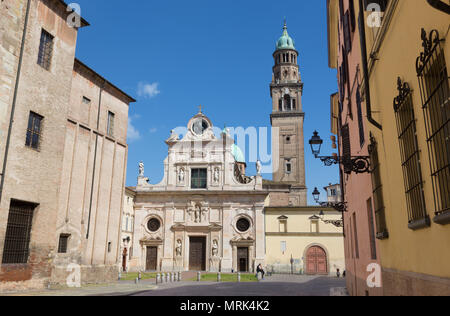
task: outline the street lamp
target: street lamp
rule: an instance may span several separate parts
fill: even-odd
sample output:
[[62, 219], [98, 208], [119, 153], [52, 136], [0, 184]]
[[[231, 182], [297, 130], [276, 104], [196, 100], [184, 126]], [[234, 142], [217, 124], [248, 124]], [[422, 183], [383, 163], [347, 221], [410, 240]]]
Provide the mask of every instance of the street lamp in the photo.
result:
[[319, 156], [323, 142], [319, 135], [319, 134], [316, 130], [309, 142], [313, 154], [315, 158], [319, 159], [327, 166], [331, 166], [334, 164], [339, 164], [344, 166], [344, 172], [348, 174], [354, 172], [358, 174], [363, 173], [370, 173], [370, 156], [340, 156], [336, 155], [332, 156]]
[[318, 132], [316, 131], [314, 131], [313, 136], [309, 142], [313, 153], [315, 155], [316, 159], [320, 153], [321, 147], [323, 143], [323, 141], [320, 137]]
[[[338, 211], [343, 213], [347, 211], [347, 203], [345, 202], [336, 202], [338, 203], [331, 202], [320, 202], [320, 192], [316, 186], [312, 194], [316, 203], [323, 207], [333, 208]], [[321, 212], [322, 214], [320, 215], [323, 215], [323, 211]]]

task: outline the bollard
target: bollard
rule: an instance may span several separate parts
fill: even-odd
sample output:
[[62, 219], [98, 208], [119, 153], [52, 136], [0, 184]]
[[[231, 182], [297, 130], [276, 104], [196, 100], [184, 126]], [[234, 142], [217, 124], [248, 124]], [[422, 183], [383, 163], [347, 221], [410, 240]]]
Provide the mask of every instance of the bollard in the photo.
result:
[[139, 283], [139, 279], [137, 277], [135, 280], [135, 284], [138, 284]]
[[122, 276], [120, 269], [119, 271], [118, 278], [119, 282], [121, 280], [121, 276]]
[[262, 279], [262, 273], [260, 272], [257, 273], [257, 279], [259, 283]]
[[138, 279], [141, 280], [142, 278], [142, 274], [139, 270], [138, 277]]
[[221, 274], [219, 271], [217, 274], [217, 282], [221, 282]]
[[169, 273], [166, 273], [165, 276], [165, 282], [168, 283], [170, 282], [170, 277]]
[[181, 277], [182, 279], [181, 274], [181, 272], [178, 272], [178, 276], [177, 281], [180, 282], [181, 282]]
[[237, 282], [241, 282], [241, 274], [242, 273], [238, 272], [237, 277]]
[[198, 272], [197, 275], [197, 281], [200, 282], [201, 280], [201, 272]]
[[175, 282], [175, 273], [172, 272], [171, 275], [171, 282]]
[[156, 284], [162, 283], [161, 282], [161, 275], [159, 272], [156, 276]]
[[165, 273], [162, 273], [161, 276], [161, 283], [164, 283], [165, 281]]

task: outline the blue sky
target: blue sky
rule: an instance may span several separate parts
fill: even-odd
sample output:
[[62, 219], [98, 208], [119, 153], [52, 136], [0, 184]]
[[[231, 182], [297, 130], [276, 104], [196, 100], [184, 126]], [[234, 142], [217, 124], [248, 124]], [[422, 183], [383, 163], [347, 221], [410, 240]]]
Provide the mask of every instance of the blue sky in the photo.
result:
[[[300, 70], [304, 84], [303, 109], [306, 113], [304, 133], [305, 145], [316, 128], [324, 139], [323, 154], [331, 154], [329, 106], [330, 94], [337, 91], [336, 72], [328, 68], [327, 53], [326, 1], [287, 0], [280, 2], [263, 0], [229, 1], [196, 0], [190, 1], [160, 1], [78, 0], [82, 15], [92, 25], [79, 31], [77, 57], [123, 90], [135, 97], [138, 101], [130, 106], [131, 126], [130, 130], [127, 183], [131, 186], [136, 184], [138, 161], [143, 160], [145, 164], [145, 171], [151, 183], [159, 183], [163, 175], [163, 161], [167, 154], [167, 147], [163, 140], [168, 138], [171, 129], [186, 125], [189, 119], [198, 112], [198, 104], [204, 105], [204, 112], [212, 121], [215, 126], [270, 127], [271, 103], [269, 85], [272, 77], [273, 55], [276, 41], [282, 34], [283, 19], [287, 19], [289, 34], [295, 39], [299, 57]], [[315, 186], [321, 188], [329, 183], [338, 181], [338, 168], [326, 167], [312, 157], [309, 145], [305, 148], [308, 197], [312, 203], [311, 193]], [[253, 174], [255, 169], [252, 163], [247, 173]], [[272, 179], [268, 173], [265, 178]]]

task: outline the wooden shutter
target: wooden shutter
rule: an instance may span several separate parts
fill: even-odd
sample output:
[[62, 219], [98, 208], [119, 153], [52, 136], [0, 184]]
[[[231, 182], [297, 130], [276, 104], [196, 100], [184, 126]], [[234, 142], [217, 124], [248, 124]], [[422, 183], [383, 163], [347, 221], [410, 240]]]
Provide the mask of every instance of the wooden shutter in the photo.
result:
[[351, 173], [352, 169], [351, 166], [351, 147], [350, 138], [349, 127], [348, 125], [344, 125], [341, 130], [342, 144], [343, 152], [344, 172], [347, 173]]

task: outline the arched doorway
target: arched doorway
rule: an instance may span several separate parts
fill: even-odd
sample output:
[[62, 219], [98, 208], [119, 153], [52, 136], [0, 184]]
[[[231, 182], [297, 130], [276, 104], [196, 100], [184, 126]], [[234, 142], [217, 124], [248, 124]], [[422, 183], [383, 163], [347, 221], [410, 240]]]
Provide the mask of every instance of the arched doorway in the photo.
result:
[[313, 246], [308, 249], [306, 256], [306, 273], [309, 275], [327, 275], [328, 273], [327, 255], [324, 249], [319, 246]]

